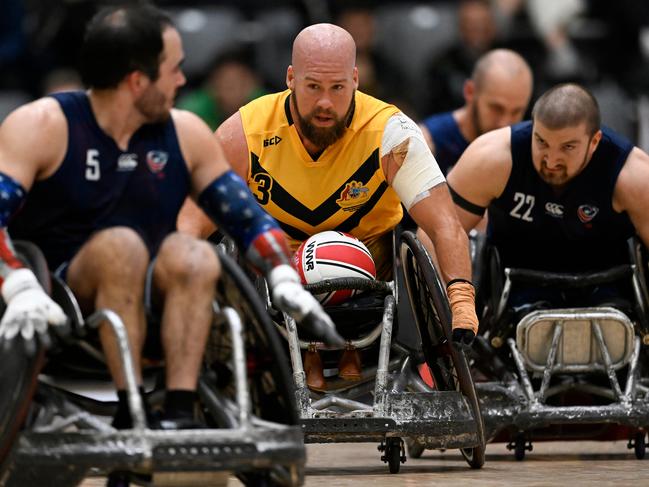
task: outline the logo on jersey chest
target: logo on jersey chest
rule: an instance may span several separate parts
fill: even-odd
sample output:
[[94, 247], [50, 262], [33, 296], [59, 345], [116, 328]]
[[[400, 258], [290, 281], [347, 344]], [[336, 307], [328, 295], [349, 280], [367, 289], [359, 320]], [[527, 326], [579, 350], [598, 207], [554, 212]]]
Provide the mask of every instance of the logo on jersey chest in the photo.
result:
[[164, 151], [156, 150], [152, 150], [146, 153], [146, 159], [147, 165], [150, 171], [155, 174], [162, 172], [168, 161], [168, 153]]
[[580, 221], [585, 224], [590, 223], [595, 217], [599, 213], [599, 208], [593, 205], [585, 204], [579, 206], [577, 211], [577, 215]]
[[557, 203], [551, 202], [547, 202], [545, 205], [545, 210], [547, 214], [553, 217], [558, 218], [563, 218], [564, 214], [564, 209], [563, 205]]
[[121, 172], [132, 171], [137, 167], [138, 163], [137, 158], [137, 154], [133, 153], [124, 153], [119, 156], [117, 163], [117, 170]]
[[274, 136], [263, 140], [263, 146], [266, 147], [272, 146], [274, 145], [278, 145], [282, 140], [283, 139], [278, 136]]
[[368, 201], [370, 196], [369, 187], [363, 186], [362, 182], [352, 181], [347, 183], [342, 191], [341, 191], [339, 199], [335, 201], [344, 211], [354, 211]]

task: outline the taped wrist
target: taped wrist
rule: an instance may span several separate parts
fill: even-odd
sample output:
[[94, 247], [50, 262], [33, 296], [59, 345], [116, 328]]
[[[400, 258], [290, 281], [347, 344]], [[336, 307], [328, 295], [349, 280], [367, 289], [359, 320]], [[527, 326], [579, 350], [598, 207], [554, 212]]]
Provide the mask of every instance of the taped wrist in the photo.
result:
[[478, 328], [478, 320], [475, 309], [475, 288], [469, 281], [461, 279], [455, 279], [448, 284], [447, 289], [447, 293], [449, 300], [452, 313], [452, 329], [460, 328], [472, 330], [477, 336]]
[[258, 270], [265, 272], [279, 263], [288, 263], [290, 253], [284, 235], [277, 222], [259, 206], [242, 179], [230, 170], [216, 179], [205, 188], [198, 198], [198, 203], [212, 220], [237, 243], [242, 252]]

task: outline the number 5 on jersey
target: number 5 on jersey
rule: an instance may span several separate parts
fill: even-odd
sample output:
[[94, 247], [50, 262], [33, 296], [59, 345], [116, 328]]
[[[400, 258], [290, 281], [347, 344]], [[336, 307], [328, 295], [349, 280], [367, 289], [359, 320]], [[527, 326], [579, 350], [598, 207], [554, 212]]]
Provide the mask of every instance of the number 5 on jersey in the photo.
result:
[[98, 159], [99, 151], [95, 149], [87, 149], [86, 165], [86, 169], [85, 176], [87, 180], [92, 181], [98, 181], [100, 178], [100, 163]]

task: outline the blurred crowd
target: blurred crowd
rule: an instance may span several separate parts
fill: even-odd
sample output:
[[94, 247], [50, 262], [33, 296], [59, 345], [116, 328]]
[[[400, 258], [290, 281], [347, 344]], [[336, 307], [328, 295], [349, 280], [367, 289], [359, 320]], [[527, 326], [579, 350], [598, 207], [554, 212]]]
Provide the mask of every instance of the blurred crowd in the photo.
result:
[[[415, 2], [346, 0], [160, 0], [155, 3], [171, 13], [184, 39], [186, 54], [185, 70], [188, 80], [176, 103], [199, 114], [214, 128], [240, 106], [263, 93], [284, 89], [286, 67], [290, 62], [291, 40], [307, 23], [333, 22], [347, 29], [357, 42], [361, 90], [395, 104], [417, 120], [436, 112], [452, 109], [463, 105], [463, 81], [469, 77], [476, 59], [494, 47], [506, 47], [521, 53], [534, 68], [535, 96], [559, 81], [577, 81], [591, 88], [600, 101], [605, 123], [641, 144], [649, 121], [649, 75], [649, 2], [642, 0], [437, 0]], [[117, 2], [94, 0], [0, 0], [0, 119], [18, 104], [54, 91], [81, 87], [75, 68], [84, 25], [100, 5]]]

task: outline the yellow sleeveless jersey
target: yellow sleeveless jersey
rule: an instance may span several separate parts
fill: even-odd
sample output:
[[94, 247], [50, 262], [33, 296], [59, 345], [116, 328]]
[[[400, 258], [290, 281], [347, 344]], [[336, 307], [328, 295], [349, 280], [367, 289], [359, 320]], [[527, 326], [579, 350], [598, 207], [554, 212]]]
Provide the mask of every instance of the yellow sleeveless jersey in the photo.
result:
[[314, 161], [304, 147], [293, 122], [289, 107], [290, 90], [258, 98], [241, 108], [240, 112], [249, 151], [248, 185], [262, 207], [278, 221], [288, 237], [294, 251], [302, 240], [316, 233], [327, 230], [336, 230], [350, 233], [365, 243], [370, 249], [378, 267], [386, 248], [378, 249], [379, 240], [389, 245], [391, 253], [391, 241], [386, 234], [398, 224], [402, 217], [402, 208], [398, 196], [387, 183], [380, 162], [380, 149], [383, 131], [389, 117], [398, 112], [398, 108], [357, 91], [355, 97], [355, 109], [343, 137], [329, 147]]

